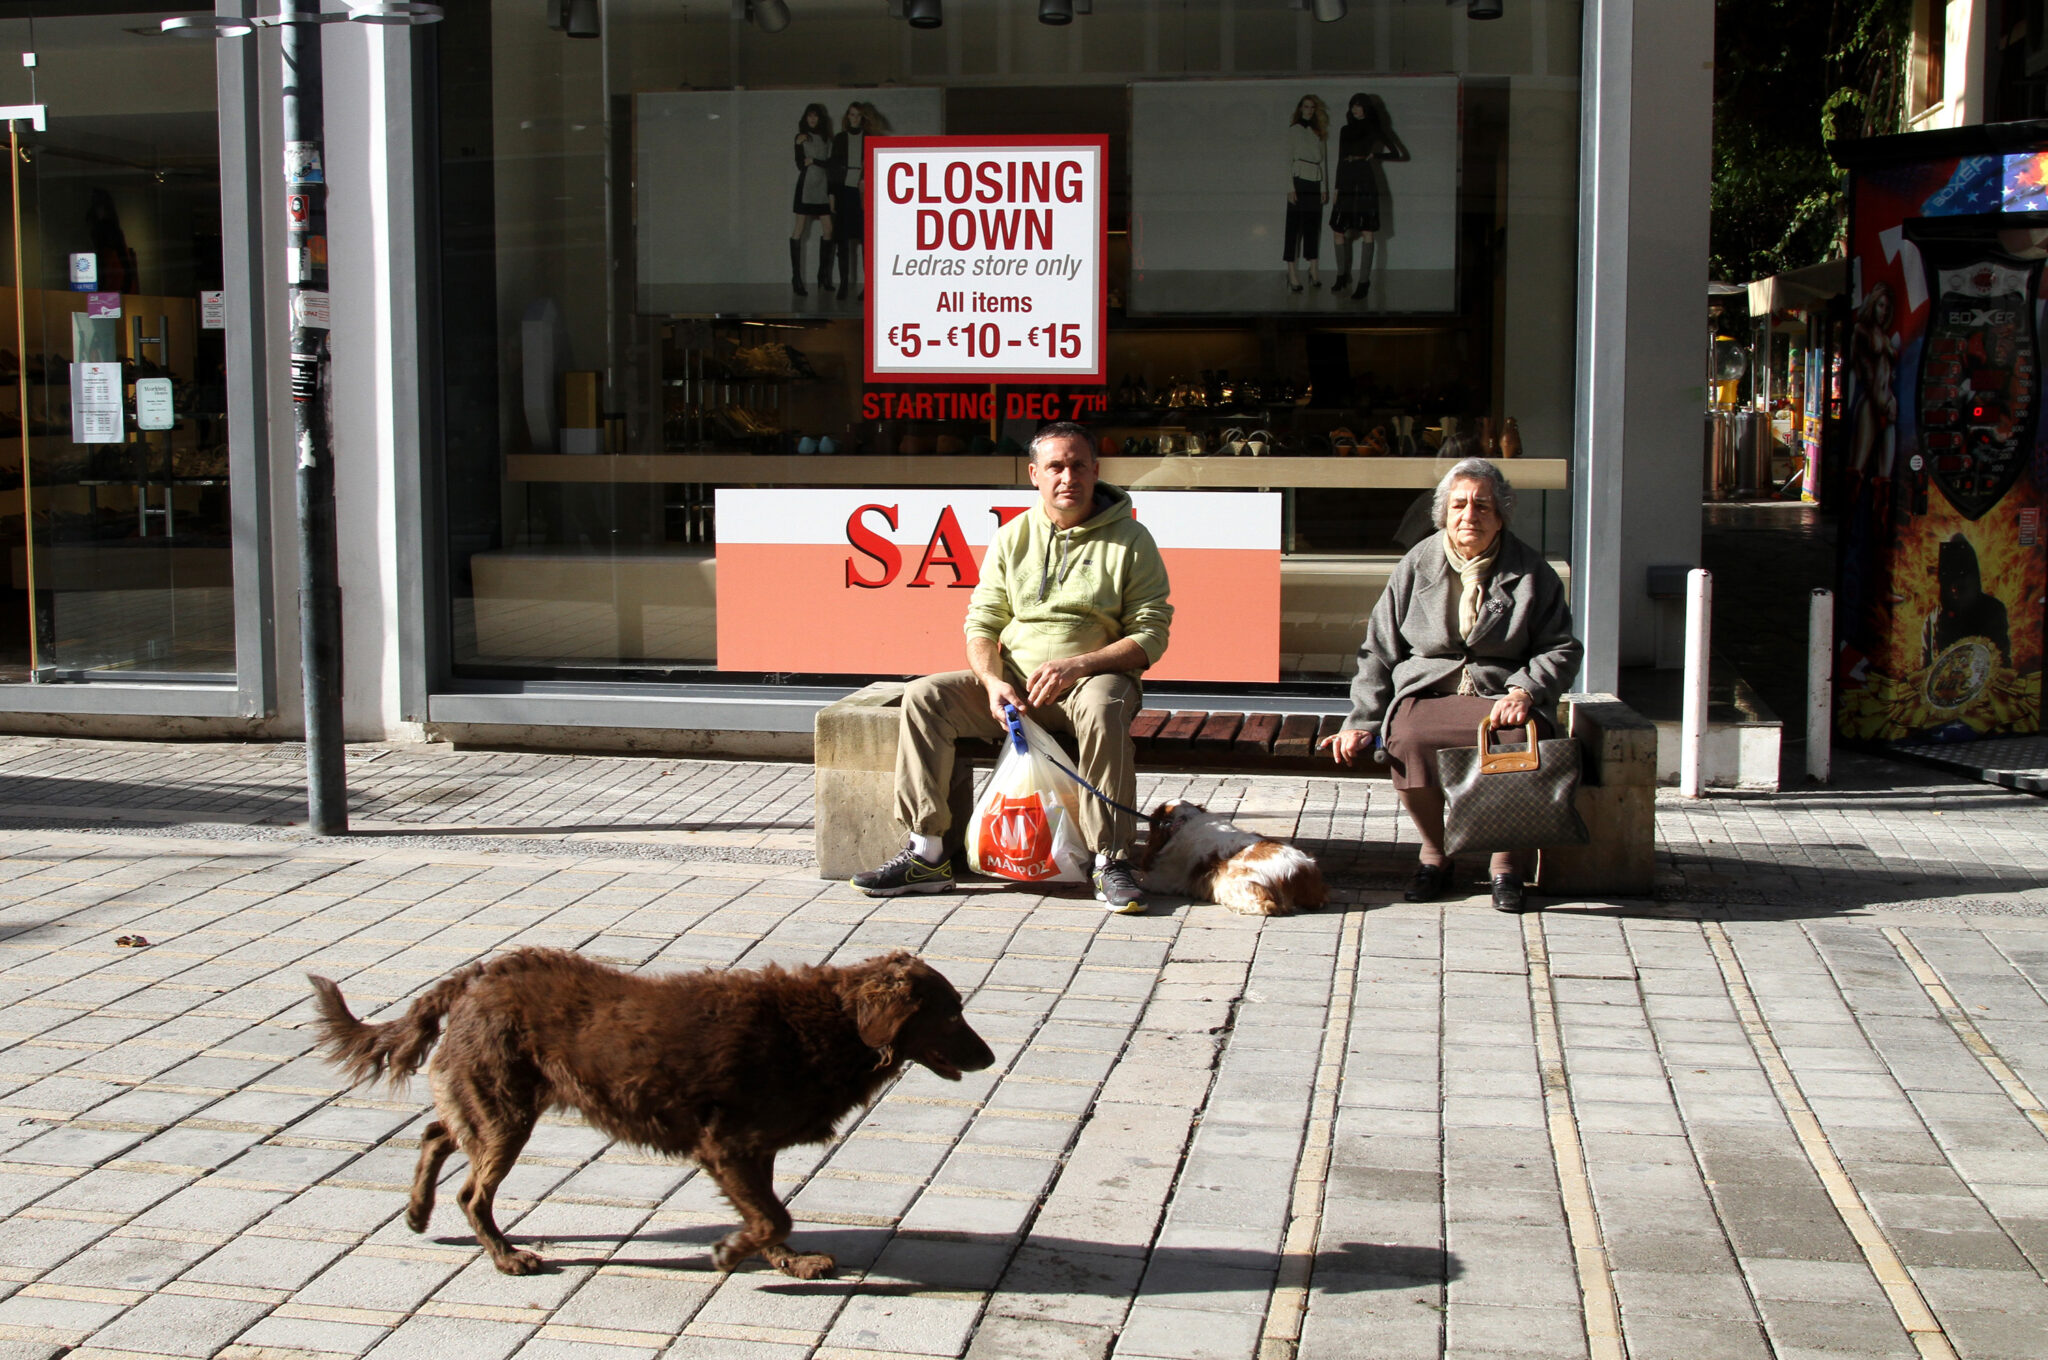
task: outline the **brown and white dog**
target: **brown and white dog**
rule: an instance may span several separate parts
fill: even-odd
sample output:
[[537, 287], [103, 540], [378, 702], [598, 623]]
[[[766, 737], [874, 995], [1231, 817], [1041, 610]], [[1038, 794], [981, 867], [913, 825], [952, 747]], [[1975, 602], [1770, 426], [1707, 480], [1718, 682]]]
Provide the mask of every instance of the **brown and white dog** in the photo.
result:
[[1325, 906], [1328, 891], [1315, 859], [1294, 846], [1242, 828], [1196, 804], [1184, 801], [1163, 803], [1150, 815], [1148, 844], [1140, 862], [1146, 886], [1151, 890], [1185, 894], [1248, 914], [1282, 915]]

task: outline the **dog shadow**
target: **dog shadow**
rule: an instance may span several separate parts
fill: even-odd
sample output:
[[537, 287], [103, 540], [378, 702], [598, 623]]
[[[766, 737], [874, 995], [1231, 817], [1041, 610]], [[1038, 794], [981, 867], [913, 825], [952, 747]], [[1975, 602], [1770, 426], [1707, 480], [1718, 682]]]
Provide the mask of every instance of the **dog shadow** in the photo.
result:
[[[790, 1243], [794, 1249], [834, 1255], [834, 1276], [817, 1280], [777, 1279], [762, 1286], [777, 1294], [909, 1296], [935, 1290], [986, 1290], [1130, 1297], [1143, 1285], [1147, 1295], [1204, 1294], [1231, 1288], [1270, 1288], [1281, 1254], [1240, 1248], [1160, 1247], [1141, 1255], [1079, 1239], [957, 1233], [928, 1237], [883, 1228], [800, 1224]], [[512, 1240], [544, 1255], [546, 1273], [577, 1267], [628, 1266], [715, 1277], [709, 1250], [732, 1226], [708, 1223], [629, 1234], [561, 1234]], [[1438, 1288], [1465, 1275], [1458, 1255], [1432, 1246], [1347, 1242], [1316, 1253], [1312, 1286], [1322, 1293], [1363, 1293]], [[654, 1253], [598, 1255], [551, 1254], [551, 1250], [579, 1243], [662, 1244], [703, 1249], [680, 1257]], [[774, 1273], [757, 1258], [742, 1264], [739, 1270]], [[909, 1247], [887, 1262], [882, 1259], [892, 1245]], [[435, 1240], [458, 1246], [467, 1239], [451, 1236]]]

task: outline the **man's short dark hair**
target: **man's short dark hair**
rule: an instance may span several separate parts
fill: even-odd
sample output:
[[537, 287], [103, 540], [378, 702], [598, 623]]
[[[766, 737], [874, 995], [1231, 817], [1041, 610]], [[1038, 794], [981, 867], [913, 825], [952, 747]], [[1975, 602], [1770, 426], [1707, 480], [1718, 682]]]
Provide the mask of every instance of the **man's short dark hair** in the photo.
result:
[[1038, 451], [1042, 445], [1055, 441], [1073, 440], [1087, 449], [1091, 457], [1099, 460], [1094, 437], [1088, 429], [1079, 423], [1068, 421], [1057, 421], [1042, 427], [1031, 440], [1028, 449], [1028, 460], [1036, 465]]

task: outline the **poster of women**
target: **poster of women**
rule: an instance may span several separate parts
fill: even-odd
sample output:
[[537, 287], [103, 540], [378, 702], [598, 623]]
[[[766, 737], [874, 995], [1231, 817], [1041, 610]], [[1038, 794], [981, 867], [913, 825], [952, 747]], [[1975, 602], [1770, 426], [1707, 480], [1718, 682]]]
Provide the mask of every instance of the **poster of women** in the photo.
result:
[[1319, 78], [1135, 85], [1132, 92], [1131, 311], [1139, 314], [1384, 311], [1425, 314], [1455, 311], [1460, 88], [1456, 77], [1417, 75], [1336, 82]]

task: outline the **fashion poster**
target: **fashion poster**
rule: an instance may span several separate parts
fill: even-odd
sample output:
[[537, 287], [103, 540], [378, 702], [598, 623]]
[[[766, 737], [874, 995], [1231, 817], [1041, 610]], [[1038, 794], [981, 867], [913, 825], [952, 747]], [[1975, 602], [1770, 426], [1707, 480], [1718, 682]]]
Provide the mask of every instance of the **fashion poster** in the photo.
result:
[[1999, 157], [1986, 155], [1858, 170], [1852, 188], [1851, 255], [1854, 314], [1846, 386], [1848, 424], [1838, 604], [1837, 727], [1843, 738], [1874, 741], [1951, 740], [2039, 731], [2041, 724], [2044, 598], [2048, 598], [2048, 553], [2041, 524], [2048, 505], [2048, 442], [2039, 416], [2048, 220], [2000, 213], [2011, 192]]
[[[865, 162], [862, 140], [867, 135], [933, 136], [943, 132], [942, 91], [934, 88], [644, 93], [635, 96], [637, 310], [643, 313], [773, 313], [840, 305], [857, 315], [865, 269], [860, 176]], [[836, 302], [839, 271], [854, 268], [846, 303]], [[827, 292], [820, 297], [821, 263]]]
[[1348, 81], [1316, 76], [1297, 80], [1135, 84], [1132, 90], [1131, 312], [1152, 314], [1311, 312], [1343, 315], [1363, 312], [1438, 313], [1455, 311], [1460, 88], [1455, 76], [1377, 77]]

